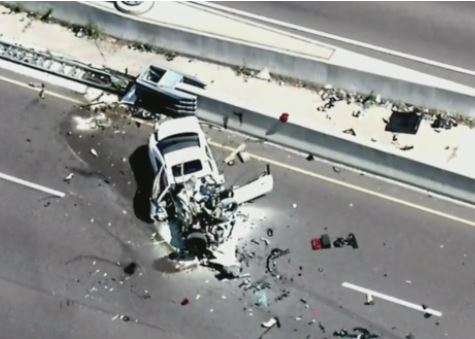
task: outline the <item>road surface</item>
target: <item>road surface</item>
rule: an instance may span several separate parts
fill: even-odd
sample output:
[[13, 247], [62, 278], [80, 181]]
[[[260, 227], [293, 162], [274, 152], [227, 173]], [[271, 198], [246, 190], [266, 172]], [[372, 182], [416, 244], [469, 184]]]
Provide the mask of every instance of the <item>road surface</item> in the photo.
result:
[[[302, 156], [267, 144], [248, 142], [251, 154], [273, 159], [272, 172], [275, 178], [275, 192], [245, 207], [252, 227], [244, 242], [247, 250], [255, 255], [244, 268], [254, 282], [262, 278], [270, 285], [259, 293], [241, 286], [242, 280], [218, 280], [214, 272], [202, 267], [190, 272], [170, 273], [160, 246], [149, 239], [155, 229], [145, 221], [147, 192], [151, 179], [145, 151], [151, 126], [136, 123], [121, 114], [112, 114], [113, 125], [103, 130], [84, 132], [75, 130], [73, 117], [90, 115], [71, 102], [48, 94], [40, 100], [36, 90], [0, 80], [0, 131], [1, 171], [66, 193], [65, 198], [57, 198], [0, 180], [2, 233], [0, 240], [0, 338], [259, 338], [264, 331], [260, 323], [278, 315], [282, 326], [271, 329], [264, 338], [330, 338], [334, 330], [364, 327], [384, 338], [399, 339], [412, 333], [418, 338], [471, 338], [475, 321], [473, 298], [475, 291], [474, 228], [468, 224], [421, 210], [418, 206], [424, 206], [474, 222], [475, 211], [319, 161], [308, 161]], [[443, 313], [442, 317], [424, 317], [423, 313], [389, 302], [376, 299], [373, 306], [364, 306], [364, 295], [340, 286], [345, 281], [414, 303], [426, 305]], [[327, 233], [333, 238], [355, 233], [360, 246], [358, 250], [347, 247], [315, 252], [310, 249], [310, 238]], [[251, 160], [231, 166], [221, 165], [230, 184], [244, 183], [266, 167], [264, 162]], [[234, 147], [243, 141], [242, 136], [203, 126], [213, 143]], [[289, 254], [278, 260], [279, 279], [265, 272], [266, 257], [274, 247], [289, 249]], [[3, 71], [0, 75], [28, 84], [36, 81]], [[140, 265], [133, 275], [127, 276], [122, 269], [131, 261]], [[220, 163], [230, 152], [220, 147], [212, 147]], [[368, 191], [362, 192], [337, 183], [353, 184]], [[299, 173], [291, 168], [304, 170], [324, 177]], [[62, 181], [69, 173], [75, 173], [69, 183]], [[412, 207], [398, 203], [398, 199], [414, 203]], [[381, 193], [393, 198], [383, 199], [373, 193]], [[267, 301], [262, 306], [254, 305], [263, 298]], [[273, 237], [267, 235], [267, 228], [273, 228]], [[270, 243], [267, 247], [261, 237], [266, 237]], [[180, 305], [186, 297], [190, 303]]]
[[[475, 43], [473, 38], [475, 34], [475, 4], [468, 2], [307, 2], [254, 2], [220, 2], [221, 5], [282, 21], [398, 51], [459, 67], [475, 70]], [[475, 77], [426, 65], [381, 53], [335, 40], [302, 33], [315, 39], [368, 55], [426, 72], [475, 87]]]

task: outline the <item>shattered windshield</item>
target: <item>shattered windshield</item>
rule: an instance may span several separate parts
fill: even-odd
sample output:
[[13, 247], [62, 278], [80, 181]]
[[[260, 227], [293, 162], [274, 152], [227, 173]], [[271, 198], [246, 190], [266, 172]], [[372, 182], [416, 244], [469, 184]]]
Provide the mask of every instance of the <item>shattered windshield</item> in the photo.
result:
[[175, 151], [191, 147], [198, 147], [200, 146], [198, 134], [194, 133], [182, 133], [184, 134], [179, 134], [168, 137], [160, 141], [157, 146], [162, 154], [164, 154]]

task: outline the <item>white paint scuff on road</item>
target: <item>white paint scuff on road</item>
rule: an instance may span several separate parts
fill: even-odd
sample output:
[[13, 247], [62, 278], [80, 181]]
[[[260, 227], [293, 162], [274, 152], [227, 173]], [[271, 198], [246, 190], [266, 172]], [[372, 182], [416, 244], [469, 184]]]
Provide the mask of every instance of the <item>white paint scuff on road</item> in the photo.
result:
[[31, 188], [35, 190], [41, 191], [45, 193], [53, 195], [57, 197], [63, 198], [65, 195], [65, 193], [37, 184], [6, 174], [0, 172], [0, 178], [5, 180], [8, 181], [12, 182]]
[[342, 285], [343, 287], [357, 291], [363, 293], [367, 295], [378, 298], [410, 308], [419, 311], [439, 317], [442, 317], [442, 312], [413, 303], [394, 297], [372, 290], [356, 285], [352, 284], [348, 282], [343, 282]]

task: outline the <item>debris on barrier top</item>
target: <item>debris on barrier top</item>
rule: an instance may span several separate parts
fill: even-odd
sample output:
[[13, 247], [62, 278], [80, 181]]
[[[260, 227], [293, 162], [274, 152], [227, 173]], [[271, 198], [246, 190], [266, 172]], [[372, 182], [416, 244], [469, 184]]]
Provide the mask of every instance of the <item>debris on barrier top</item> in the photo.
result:
[[267, 81], [270, 81], [271, 79], [270, 73], [268, 69], [268, 68], [264, 67], [266, 68], [264, 68], [256, 74], [256, 78]]
[[279, 118], [279, 121], [283, 123], [287, 123], [289, 118], [289, 113], [284, 113], [286, 112], [282, 113], [281, 114]]
[[391, 115], [388, 123], [386, 126], [385, 130], [389, 132], [401, 133], [412, 134], [416, 134], [419, 128], [422, 119], [422, 115], [418, 111], [408, 112], [393, 111]]

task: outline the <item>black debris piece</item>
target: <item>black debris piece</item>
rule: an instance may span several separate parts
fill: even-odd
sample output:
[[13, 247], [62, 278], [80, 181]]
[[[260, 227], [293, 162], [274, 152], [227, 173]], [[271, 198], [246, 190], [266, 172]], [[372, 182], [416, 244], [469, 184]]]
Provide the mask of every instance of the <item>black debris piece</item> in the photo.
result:
[[390, 117], [390, 119], [385, 129], [387, 131], [397, 133], [416, 134], [418, 130], [420, 123], [422, 119], [422, 114], [415, 112], [407, 112], [393, 111]]
[[130, 321], [130, 317], [126, 315], [122, 316], [121, 319], [125, 322], [126, 322]]
[[320, 329], [322, 333], [326, 333], [326, 329], [321, 322], [318, 322], [319, 329]]
[[356, 134], [353, 128], [351, 128], [344, 130], [343, 133], [348, 134], [355, 136], [356, 136]]
[[358, 249], [358, 243], [354, 234], [352, 233], [350, 233], [346, 238], [340, 237], [339, 237], [333, 242], [333, 246], [338, 248], [341, 247], [350, 246], [354, 248], [354, 249]]
[[427, 319], [431, 317], [433, 315], [429, 313], [424, 313], [424, 318]]
[[312, 154], [308, 154], [306, 158], [307, 161], [313, 161], [314, 159], [314, 155]]
[[268, 228], [266, 231], [266, 233], [268, 237], [272, 237], [274, 233], [273, 229], [272, 228]]
[[406, 339], [415, 339], [415, 336], [411, 333], [410, 333], [406, 335], [405, 338]]
[[335, 166], [332, 166], [333, 171], [337, 173], [340, 173], [341, 171], [341, 169]]
[[339, 330], [334, 332], [333, 335], [335, 337], [347, 338], [351, 338], [366, 339], [379, 338], [379, 335], [371, 333], [370, 331], [364, 328], [359, 327], [353, 328], [353, 333], [351, 333], [344, 329]]
[[125, 266], [123, 270], [125, 274], [129, 275], [133, 275], [135, 272], [138, 266], [135, 262], [132, 262]]
[[183, 306], [188, 305], [190, 302], [188, 298], [185, 298], [179, 303]]
[[405, 151], [411, 150], [415, 147], [412, 145], [406, 145], [402, 147], [401, 146], [400, 150]]
[[436, 118], [432, 124], [431, 125], [432, 128], [437, 129], [443, 128], [445, 129], [449, 129], [457, 126], [457, 124], [454, 118], [449, 116], [445, 115], [438, 114]]

